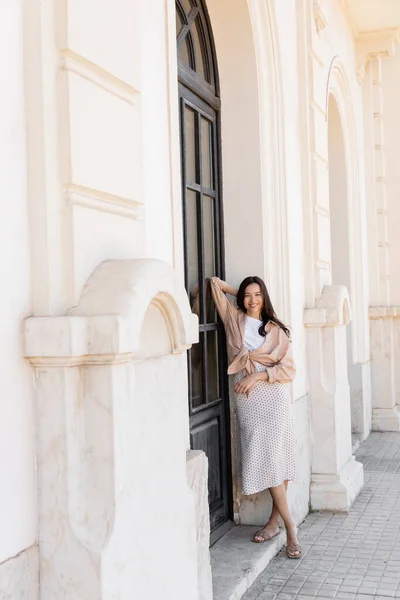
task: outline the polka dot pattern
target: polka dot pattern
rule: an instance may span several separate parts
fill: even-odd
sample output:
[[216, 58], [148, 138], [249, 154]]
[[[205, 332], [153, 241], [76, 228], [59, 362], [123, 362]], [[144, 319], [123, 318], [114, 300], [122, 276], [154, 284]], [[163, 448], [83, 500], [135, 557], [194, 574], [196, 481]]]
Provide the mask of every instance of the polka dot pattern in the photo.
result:
[[[295, 480], [295, 450], [296, 446], [289, 388], [289, 384], [259, 382], [248, 397], [242, 394], [236, 394], [236, 398], [242, 456], [242, 486], [244, 495], [251, 495], [281, 484], [286, 480]], [[234, 376], [235, 384], [246, 376], [246, 372], [242, 371]], [[257, 364], [257, 372], [265, 371], [266, 367]]]

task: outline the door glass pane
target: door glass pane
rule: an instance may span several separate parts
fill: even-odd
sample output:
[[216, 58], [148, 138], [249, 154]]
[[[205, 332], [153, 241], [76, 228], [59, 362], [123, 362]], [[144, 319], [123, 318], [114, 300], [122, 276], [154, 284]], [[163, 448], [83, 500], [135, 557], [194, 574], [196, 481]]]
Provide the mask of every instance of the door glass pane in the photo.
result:
[[196, 133], [196, 114], [189, 107], [185, 106], [185, 152], [186, 182], [196, 182], [196, 160], [197, 156]]
[[182, 3], [187, 13], [189, 13], [192, 7], [192, 4], [190, 0], [183, 0], [183, 2]]
[[209, 277], [205, 281], [205, 311], [206, 323], [210, 324], [211, 323], [217, 323], [217, 313], [214, 301], [213, 300], [211, 286], [211, 281]]
[[215, 231], [214, 208], [214, 198], [204, 195], [203, 196], [203, 225], [204, 247], [204, 274], [206, 281], [206, 319], [208, 323], [213, 323], [217, 321], [216, 311], [214, 302], [212, 300], [210, 280], [216, 274], [215, 253]]
[[207, 376], [208, 386], [208, 403], [220, 398], [219, 381], [218, 345], [218, 335], [217, 331], [209, 331], [207, 334], [207, 350], [208, 372]]
[[215, 262], [215, 234], [214, 211], [214, 198], [204, 195], [203, 196], [203, 217], [204, 239], [204, 257], [205, 277], [210, 278], [214, 276], [216, 271]]
[[198, 313], [195, 307], [197, 300], [197, 307], [198, 305], [199, 293], [198, 289], [199, 277], [198, 235], [197, 232], [197, 200], [198, 194], [191, 190], [186, 190], [186, 201], [185, 205], [186, 211], [186, 235], [187, 255], [188, 289], [192, 299], [192, 308], [193, 312]]
[[194, 69], [193, 54], [193, 43], [192, 38], [190, 33], [187, 33], [185, 39], [180, 43], [179, 50], [179, 58], [184, 64], [188, 66], [192, 69]]
[[197, 17], [194, 24], [191, 29], [193, 38], [193, 41], [196, 59], [196, 71], [201, 77], [207, 81], [209, 81], [209, 76], [207, 72], [206, 63], [206, 51], [204, 41], [204, 37], [202, 33], [201, 24], [199, 18]]
[[201, 118], [201, 140], [202, 174], [202, 186], [208, 188], [213, 189], [212, 164], [213, 155], [212, 150], [212, 125], [207, 119]]
[[203, 356], [204, 334], [200, 334], [200, 338], [199, 343], [193, 345], [190, 351], [191, 377], [191, 400], [192, 408], [194, 409], [200, 406], [204, 403], [204, 397], [202, 381], [203, 363]]

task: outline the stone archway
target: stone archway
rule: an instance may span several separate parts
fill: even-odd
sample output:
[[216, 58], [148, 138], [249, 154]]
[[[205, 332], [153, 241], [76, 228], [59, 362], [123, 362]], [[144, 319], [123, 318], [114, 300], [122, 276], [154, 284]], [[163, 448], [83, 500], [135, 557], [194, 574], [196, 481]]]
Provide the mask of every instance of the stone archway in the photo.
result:
[[351, 395], [352, 431], [361, 441], [367, 437], [371, 428], [371, 404], [368, 321], [368, 287], [365, 207], [362, 202], [361, 196], [357, 144], [351, 98], [348, 82], [341, 64], [335, 59], [331, 66], [328, 82], [327, 100], [328, 152], [329, 184], [329, 205], [330, 219], [332, 284], [337, 285], [344, 285], [348, 288], [353, 312], [353, 319], [347, 330], [348, 375]]

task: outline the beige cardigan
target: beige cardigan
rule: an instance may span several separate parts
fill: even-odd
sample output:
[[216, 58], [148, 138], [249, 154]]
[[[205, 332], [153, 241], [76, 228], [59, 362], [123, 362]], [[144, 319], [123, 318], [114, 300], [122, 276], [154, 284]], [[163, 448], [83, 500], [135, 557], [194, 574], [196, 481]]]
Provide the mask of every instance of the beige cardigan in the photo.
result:
[[228, 299], [217, 283], [211, 280], [211, 287], [213, 298], [222, 321], [225, 327], [229, 362], [228, 374], [234, 374], [244, 369], [250, 374], [256, 372], [256, 362], [268, 368], [268, 383], [287, 383], [293, 380], [296, 370], [292, 356], [290, 340], [282, 329], [273, 322], [269, 321], [265, 327], [266, 334], [265, 341], [259, 349], [250, 352], [243, 344], [246, 316], [244, 312], [234, 306]]

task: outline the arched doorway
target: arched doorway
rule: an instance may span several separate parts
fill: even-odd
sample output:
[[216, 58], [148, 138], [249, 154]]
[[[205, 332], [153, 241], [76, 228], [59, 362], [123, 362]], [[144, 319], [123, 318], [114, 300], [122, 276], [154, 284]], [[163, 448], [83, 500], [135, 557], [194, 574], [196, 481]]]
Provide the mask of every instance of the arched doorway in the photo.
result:
[[[341, 116], [335, 96], [330, 94], [328, 100], [328, 146], [329, 168], [330, 217], [331, 235], [331, 255], [332, 283], [346, 286], [351, 296], [352, 289], [351, 272], [350, 235], [348, 192], [349, 186], [346, 159], [346, 153]], [[347, 367], [351, 398], [351, 420], [353, 433], [359, 433], [362, 427], [363, 415], [362, 395], [357, 386], [357, 372], [353, 367], [353, 333], [351, 322], [347, 327]]]
[[229, 401], [222, 326], [210, 299], [209, 279], [215, 275], [224, 277], [221, 180], [220, 123], [220, 102], [217, 64], [211, 28], [205, 5], [201, 0], [176, 0], [176, 19], [180, 116], [185, 275], [186, 288], [191, 299], [192, 309], [199, 315], [199, 343], [193, 346], [189, 354], [188, 364], [189, 376], [189, 404], [191, 448], [205, 451], [209, 462], [209, 498], [211, 533], [211, 542], [215, 541], [231, 526], [232, 505], [229, 421]]

